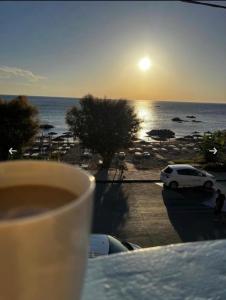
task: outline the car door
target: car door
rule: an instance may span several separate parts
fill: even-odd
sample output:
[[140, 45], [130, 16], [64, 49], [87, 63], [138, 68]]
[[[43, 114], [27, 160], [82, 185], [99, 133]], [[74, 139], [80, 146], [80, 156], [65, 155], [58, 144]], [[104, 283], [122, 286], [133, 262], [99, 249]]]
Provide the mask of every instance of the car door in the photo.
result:
[[192, 186], [190, 173], [189, 172], [190, 170], [185, 168], [183, 169], [181, 169], [177, 170], [177, 174], [176, 178], [175, 178], [178, 183], [180, 187], [187, 187]]
[[191, 170], [188, 170], [189, 176], [189, 180], [190, 186], [201, 186], [203, 183], [203, 177], [201, 172], [197, 170], [193, 169], [189, 169]]

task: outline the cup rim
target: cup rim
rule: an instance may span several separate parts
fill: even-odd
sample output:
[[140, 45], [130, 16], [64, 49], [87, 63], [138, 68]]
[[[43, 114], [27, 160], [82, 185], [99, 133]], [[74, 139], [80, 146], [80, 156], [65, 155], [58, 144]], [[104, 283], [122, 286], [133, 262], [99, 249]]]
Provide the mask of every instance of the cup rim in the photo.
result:
[[86, 191], [76, 198], [76, 201], [72, 200], [72, 201], [59, 207], [52, 209], [48, 211], [42, 212], [38, 214], [30, 216], [24, 216], [22, 217], [3, 220], [0, 220], [0, 229], [3, 227], [18, 225], [24, 225], [27, 223], [32, 223], [37, 222], [66, 213], [68, 211], [72, 208], [79, 206], [84, 200], [85, 199], [90, 197], [90, 196], [93, 192], [95, 188], [95, 177], [90, 174], [77, 166], [74, 166], [66, 163], [40, 160], [41, 161], [32, 160], [26, 161], [22, 160], [18, 160], [16, 161], [12, 161], [0, 162], [0, 166], [2, 165], [11, 164], [9, 165], [16, 164], [20, 165], [19, 164], [23, 165], [24, 163], [29, 164], [37, 165], [40, 164], [49, 164], [57, 166], [62, 165], [66, 166], [68, 168], [75, 170], [75, 169], [87, 177], [87, 179], [89, 182], [89, 186]]

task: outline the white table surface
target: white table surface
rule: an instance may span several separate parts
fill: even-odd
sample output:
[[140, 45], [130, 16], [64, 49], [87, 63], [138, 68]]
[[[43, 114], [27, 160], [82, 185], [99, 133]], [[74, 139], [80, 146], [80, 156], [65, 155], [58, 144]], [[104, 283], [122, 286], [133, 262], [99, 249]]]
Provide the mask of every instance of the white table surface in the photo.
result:
[[119, 254], [89, 260], [82, 300], [100, 300], [104, 299], [113, 300], [130, 300], [151, 299], [172, 300], [182, 299], [191, 300], [218, 299], [226, 300], [226, 240], [217, 240], [219, 241], [189, 243], [167, 246], [151, 248], [127, 253]]

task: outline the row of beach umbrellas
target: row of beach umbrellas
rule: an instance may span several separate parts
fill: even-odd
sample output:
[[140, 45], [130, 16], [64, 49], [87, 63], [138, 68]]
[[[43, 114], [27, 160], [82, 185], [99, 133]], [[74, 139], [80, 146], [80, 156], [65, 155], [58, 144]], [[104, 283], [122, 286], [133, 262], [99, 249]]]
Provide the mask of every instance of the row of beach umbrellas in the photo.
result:
[[[64, 132], [63, 135], [59, 136], [53, 139], [56, 141], [64, 140], [64, 138], [71, 138], [73, 137], [73, 133], [70, 131], [66, 131], [68, 132]], [[49, 130], [54, 128], [54, 126], [50, 124], [42, 124], [38, 127], [44, 131], [49, 131]], [[59, 133], [52, 131], [51, 131], [46, 134], [50, 137], [53, 137], [57, 135]]]

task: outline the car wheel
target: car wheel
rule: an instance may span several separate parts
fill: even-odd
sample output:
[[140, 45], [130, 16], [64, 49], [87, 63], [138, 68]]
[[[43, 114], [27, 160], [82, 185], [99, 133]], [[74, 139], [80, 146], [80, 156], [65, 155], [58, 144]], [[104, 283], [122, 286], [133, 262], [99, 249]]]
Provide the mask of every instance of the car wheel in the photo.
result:
[[178, 182], [174, 181], [172, 181], [169, 185], [170, 188], [173, 189], [177, 189], [178, 187]]
[[203, 187], [209, 189], [213, 187], [213, 182], [209, 181], [206, 181], [203, 186], [205, 186]]

